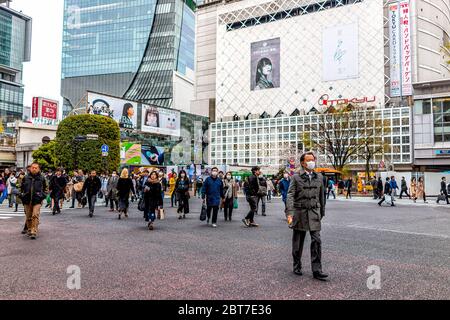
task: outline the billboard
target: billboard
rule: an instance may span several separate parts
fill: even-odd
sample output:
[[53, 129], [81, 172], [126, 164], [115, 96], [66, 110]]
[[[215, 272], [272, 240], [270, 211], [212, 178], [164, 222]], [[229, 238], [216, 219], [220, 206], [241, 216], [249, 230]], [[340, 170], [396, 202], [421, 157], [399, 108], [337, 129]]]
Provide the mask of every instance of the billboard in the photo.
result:
[[401, 49], [401, 62], [402, 96], [409, 96], [413, 94], [412, 89], [412, 60], [411, 62], [412, 54], [411, 32], [410, 13], [410, 5], [409, 0], [399, 2], [400, 8], [400, 15]]
[[143, 145], [141, 148], [141, 165], [164, 165], [164, 154], [165, 150], [164, 147], [154, 146], [147, 146]]
[[322, 41], [323, 51], [323, 81], [330, 81], [350, 79], [359, 77], [359, 53], [358, 30], [358, 23], [353, 23], [351, 24], [335, 26], [323, 29], [323, 37]]
[[123, 142], [121, 143], [120, 152], [121, 164], [132, 165], [140, 165], [141, 163], [141, 145], [137, 143], [129, 142]]
[[130, 129], [137, 129], [137, 103], [130, 101], [90, 92], [88, 92], [88, 108], [87, 112], [90, 114], [102, 115], [110, 117], [119, 123], [119, 128]]
[[251, 77], [250, 81], [251, 85], [250, 87], [251, 91], [268, 89], [273, 88], [280, 88], [280, 37], [272, 39], [251, 43]]
[[390, 87], [390, 93], [391, 97], [397, 97], [401, 96], [401, 71], [400, 42], [401, 44], [400, 35], [400, 30], [399, 7], [399, 3], [394, 3], [389, 5], [389, 23], [390, 45], [390, 76], [391, 80]]
[[141, 130], [145, 132], [165, 135], [176, 136], [180, 137], [181, 116], [180, 112], [176, 110], [167, 109], [149, 105], [142, 105], [142, 123]]
[[40, 97], [33, 97], [32, 102], [32, 118], [36, 118], [50, 120], [56, 120], [58, 119], [58, 115], [59, 103], [58, 101]]

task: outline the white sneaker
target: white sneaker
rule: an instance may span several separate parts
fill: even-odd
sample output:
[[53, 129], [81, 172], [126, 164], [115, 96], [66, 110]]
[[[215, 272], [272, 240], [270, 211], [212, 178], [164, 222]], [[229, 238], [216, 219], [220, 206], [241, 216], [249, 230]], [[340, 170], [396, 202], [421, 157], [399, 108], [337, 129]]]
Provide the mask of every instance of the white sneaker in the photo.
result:
[[218, 226], [216, 224], [212, 224], [212, 227], [215, 228]]

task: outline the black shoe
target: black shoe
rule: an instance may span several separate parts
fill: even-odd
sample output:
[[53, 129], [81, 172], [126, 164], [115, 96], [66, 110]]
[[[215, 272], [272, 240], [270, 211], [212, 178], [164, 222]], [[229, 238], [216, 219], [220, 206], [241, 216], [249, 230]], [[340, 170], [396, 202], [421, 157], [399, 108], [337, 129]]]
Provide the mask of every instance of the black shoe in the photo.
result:
[[249, 227], [250, 223], [248, 219], [242, 219], [242, 222], [246, 225], [244, 226]]
[[89, 214], [90, 219], [91, 218], [93, 217], [93, 213], [91, 211]]
[[36, 235], [35, 234], [31, 234], [30, 237], [31, 240], [36, 240]]
[[54, 211], [53, 210], [52, 215], [56, 215], [56, 211]]
[[70, 206], [69, 208], [76, 208], [74, 206]]
[[294, 268], [293, 272], [295, 272], [293, 273], [299, 276], [302, 276], [303, 274], [301, 270], [301, 268]]
[[313, 272], [313, 275], [314, 279], [320, 280], [323, 281], [327, 281], [324, 279], [328, 278], [328, 275], [320, 271], [316, 272]]
[[262, 216], [266, 216], [266, 213], [262, 213]]
[[21, 234], [27, 234], [28, 231], [25, 227], [21, 232]]

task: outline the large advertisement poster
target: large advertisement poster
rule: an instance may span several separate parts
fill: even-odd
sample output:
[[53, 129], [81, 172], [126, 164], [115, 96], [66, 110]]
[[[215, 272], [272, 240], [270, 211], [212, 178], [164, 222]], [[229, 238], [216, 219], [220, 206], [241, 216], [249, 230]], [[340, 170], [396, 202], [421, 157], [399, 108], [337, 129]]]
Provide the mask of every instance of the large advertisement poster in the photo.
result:
[[353, 24], [341, 25], [323, 29], [323, 81], [331, 81], [355, 78], [359, 78], [359, 52], [358, 29], [358, 23], [351, 23]]
[[280, 87], [280, 38], [275, 38], [267, 40], [251, 43], [251, 77], [250, 81], [251, 85], [251, 91], [267, 89]]
[[137, 129], [137, 103], [121, 99], [110, 97], [108, 96], [90, 92], [88, 92], [88, 108], [87, 112], [90, 114], [94, 114], [107, 116], [112, 118], [119, 123], [119, 127], [127, 129]]
[[141, 165], [157, 165], [161, 166], [164, 165], [164, 154], [165, 150], [164, 147], [154, 146], [147, 146], [143, 145], [141, 148]]
[[390, 44], [390, 74], [391, 82], [390, 87], [391, 97], [397, 97], [401, 96], [401, 66], [400, 45], [401, 41], [400, 34], [400, 30], [399, 7], [399, 3], [394, 3], [389, 5], [389, 22]]
[[141, 145], [136, 143], [128, 142], [123, 142], [122, 144], [121, 142], [120, 156], [121, 160], [121, 164], [132, 165], [140, 165], [141, 163]]
[[142, 131], [152, 133], [166, 135], [176, 136], [180, 136], [181, 116], [179, 111], [156, 107], [157, 106], [142, 105]]
[[412, 52], [411, 35], [410, 12], [410, 5], [409, 0], [400, 2], [400, 13], [401, 45], [401, 55], [402, 59], [401, 62], [402, 84], [402, 96], [408, 96], [412, 95], [412, 65], [411, 60]]

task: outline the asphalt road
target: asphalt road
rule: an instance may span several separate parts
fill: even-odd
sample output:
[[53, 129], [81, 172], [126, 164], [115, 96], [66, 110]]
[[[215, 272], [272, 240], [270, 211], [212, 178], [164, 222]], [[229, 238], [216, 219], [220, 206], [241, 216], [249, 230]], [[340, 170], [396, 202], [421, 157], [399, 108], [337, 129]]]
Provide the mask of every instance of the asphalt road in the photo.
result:
[[[329, 201], [322, 231], [323, 270], [331, 275], [328, 282], [322, 282], [312, 279], [309, 255], [309, 235], [303, 255], [304, 276], [299, 277], [292, 273], [291, 232], [284, 220], [283, 205], [278, 198], [268, 205], [268, 217], [257, 216], [258, 228], [245, 228], [241, 220], [249, 206], [242, 200], [232, 222], [224, 222], [221, 215], [218, 228], [214, 229], [199, 221], [200, 200], [191, 200], [191, 212], [185, 220], [177, 220], [175, 210], [167, 208], [167, 220], [157, 222], [155, 231], [148, 231], [140, 213], [134, 207], [128, 220], [118, 220], [116, 215], [99, 206], [93, 219], [87, 217], [87, 209], [67, 210], [57, 217], [46, 213], [42, 215], [38, 240], [33, 241], [20, 234], [24, 217], [16, 216], [0, 221], [0, 299], [302, 299], [450, 299], [450, 206], [415, 206], [399, 200], [397, 208], [377, 206], [375, 202], [341, 201]], [[67, 267], [77, 265], [81, 272], [81, 290], [67, 289]], [[373, 273], [367, 273], [368, 266], [380, 267], [381, 289], [369, 289], [366, 282]]]

